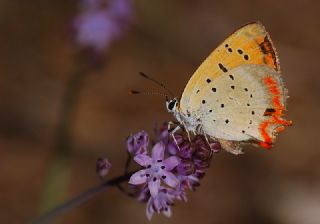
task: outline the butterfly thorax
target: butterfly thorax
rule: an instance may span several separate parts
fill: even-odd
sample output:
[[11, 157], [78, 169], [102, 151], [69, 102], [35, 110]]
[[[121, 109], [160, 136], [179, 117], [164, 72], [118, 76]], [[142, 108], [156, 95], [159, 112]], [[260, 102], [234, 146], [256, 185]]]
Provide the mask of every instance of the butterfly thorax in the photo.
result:
[[201, 123], [201, 120], [195, 116], [191, 116], [191, 114], [187, 112], [187, 113], [182, 112], [182, 111], [179, 105], [179, 100], [176, 98], [172, 99], [174, 100], [170, 100], [166, 102], [168, 112], [171, 112], [176, 119], [186, 130], [191, 132], [195, 134], [203, 134]]

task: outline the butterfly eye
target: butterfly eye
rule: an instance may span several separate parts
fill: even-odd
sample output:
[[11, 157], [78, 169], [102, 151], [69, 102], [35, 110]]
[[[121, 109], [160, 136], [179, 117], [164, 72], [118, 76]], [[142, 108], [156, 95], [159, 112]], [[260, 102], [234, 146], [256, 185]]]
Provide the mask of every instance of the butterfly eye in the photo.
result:
[[177, 101], [173, 100], [169, 102], [167, 108], [168, 106], [168, 110], [171, 111], [173, 110], [176, 104], [176, 102]]

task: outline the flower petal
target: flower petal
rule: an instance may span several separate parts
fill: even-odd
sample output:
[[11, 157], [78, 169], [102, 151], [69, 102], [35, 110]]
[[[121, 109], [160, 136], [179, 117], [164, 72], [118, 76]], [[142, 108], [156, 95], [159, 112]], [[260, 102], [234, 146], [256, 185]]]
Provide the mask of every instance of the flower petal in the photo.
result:
[[170, 218], [172, 214], [171, 209], [171, 207], [169, 206], [167, 207], [165, 207], [162, 212], [166, 217]]
[[152, 150], [152, 159], [155, 161], [159, 160], [163, 160], [164, 156], [165, 145], [161, 142], [157, 142], [159, 143], [155, 144]]
[[152, 159], [148, 156], [144, 154], [139, 154], [134, 157], [134, 161], [138, 163], [140, 165], [144, 167], [148, 167], [146, 166], [151, 165], [152, 161]]
[[138, 194], [137, 199], [139, 202], [147, 202], [150, 197], [149, 190], [147, 186], [144, 186], [142, 190], [140, 190]]
[[147, 178], [145, 174], [146, 174], [146, 170], [143, 169], [143, 170], [138, 171], [131, 176], [129, 182], [129, 184], [137, 185], [145, 183], [147, 180]]
[[160, 179], [155, 177], [154, 177], [149, 181], [148, 186], [148, 187], [150, 191], [150, 193], [152, 197], [156, 197], [158, 194], [160, 186]]
[[162, 207], [161, 203], [160, 199], [161, 201], [161, 197], [163, 197], [160, 191], [157, 196], [158, 197], [153, 198], [153, 206], [155, 211], [156, 211], [159, 215], [161, 211], [163, 207]]
[[163, 161], [164, 167], [165, 165], [165, 170], [170, 171], [174, 168], [180, 163], [180, 159], [179, 158], [175, 156], [172, 156]]
[[162, 174], [162, 178], [165, 183], [171, 187], [175, 187], [179, 184], [179, 180], [175, 175], [170, 172], [166, 171], [163, 171]]
[[167, 146], [167, 151], [168, 151], [170, 155], [176, 155], [178, 151], [178, 149], [175, 142], [170, 142], [172, 143], [168, 143]]
[[146, 215], [149, 221], [151, 220], [154, 212], [153, 203], [153, 199], [154, 198], [150, 197], [147, 203], [146, 210]]

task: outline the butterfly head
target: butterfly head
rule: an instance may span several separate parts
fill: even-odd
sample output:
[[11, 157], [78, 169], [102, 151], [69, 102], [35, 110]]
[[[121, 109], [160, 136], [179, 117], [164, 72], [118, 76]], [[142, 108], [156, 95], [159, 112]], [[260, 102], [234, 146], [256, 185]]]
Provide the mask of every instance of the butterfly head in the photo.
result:
[[166, 107], [168, 111], [169, 112], [173, 113], [176, 112], [179, 104], [179, 100], [176, 98], [172, 98], [174, 99], [167, 99], [166, 102]]

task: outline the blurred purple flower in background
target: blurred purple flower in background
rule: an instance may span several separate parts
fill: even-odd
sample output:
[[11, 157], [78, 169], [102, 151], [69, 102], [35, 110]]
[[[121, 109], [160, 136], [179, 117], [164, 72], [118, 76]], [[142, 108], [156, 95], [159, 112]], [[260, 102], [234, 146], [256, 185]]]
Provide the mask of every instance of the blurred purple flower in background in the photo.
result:
[[124, 33], [127, 29], [132, 19], [132, 4], [131, 0], [83, 0], [80, 2], [81, 10], [78, 16], [74, 19], [73, 24], [73, 29], [75, 32], [74, 38], [77, 45], [81, 48], [93, 50], [95, 53], [102, 54], [106, 52], [112, 43]]
[[[187, 189], [195, 190], [196, 187], [200, 186], [200, 180], [205, 174], [205, 170], [209, 167], [213, 155], [222, 149], [219, 143], [211, 140], [208, 144], [203, 136], [198, 135], [192, 138], [190, 143], [185, 132], [174, 134], [179, 146], [177, 146], [173, 139], [169, 134], [166, 123], [158, 130], [156, 130], [157, 140], [153, 145], [151, 157], [147, 155], [147, 149], [148, 141], [143, 141], [143, 139], [148, 139], [147, 132], [140, 132], [135, 135], [131, 135], [127, 141], [128, 151], [132, 153], [133, 145], [137, 146], [143, 142], [143, 150], [135, 151], [134, 161], [140, 165], [142, 169], [134, 173], [129, 180], [129, 184], [133, 185], [137, 190], [137, 199], [143, 202], [147, 202], [146, 214], [149, 220], [150, 220], [155, 212], [158, 214], [163, 213], [166, 217], [171, 217], [171, 208], [175, 200], [187, 201], [186, 192]], [[139, 144], [132, 144], [133, 139], [140, 139]]]

